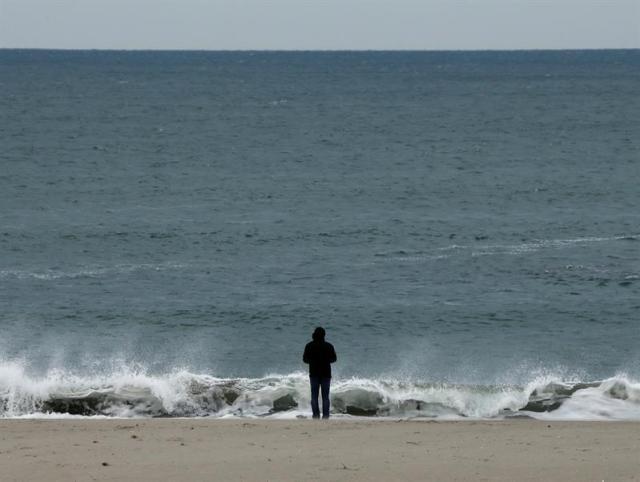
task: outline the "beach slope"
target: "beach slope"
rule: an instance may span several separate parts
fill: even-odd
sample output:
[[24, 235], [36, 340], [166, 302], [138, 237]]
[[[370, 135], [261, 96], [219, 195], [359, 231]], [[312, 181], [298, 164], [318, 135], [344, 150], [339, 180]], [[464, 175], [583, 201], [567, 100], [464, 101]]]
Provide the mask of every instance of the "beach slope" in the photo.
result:
[[585, 481], [640, 481], [640, 422], [546, 422], [534, 420], [437, 422], [420, 421], [332, 420], [327, 422], [306, 420], [224, 420], [200, 419], [95, 420], [0, 420], [0, 460], [3, 481], [47, 480], [154, 481], [272, 480], [278, 481], [323, 480], [379, 480], [536, 481], [540, 480]]

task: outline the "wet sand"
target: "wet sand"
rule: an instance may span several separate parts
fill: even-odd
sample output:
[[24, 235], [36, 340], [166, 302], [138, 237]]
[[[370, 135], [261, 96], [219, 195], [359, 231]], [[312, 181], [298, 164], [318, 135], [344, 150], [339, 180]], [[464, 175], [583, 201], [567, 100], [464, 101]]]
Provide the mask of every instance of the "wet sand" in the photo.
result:
[[422, 421], [332, 420], [327, 422], [307, 420], [224, 420], [202, 419], [102, 420], [0, 420], [0, 464], [2, 481], [212, 481], [391, 480], [478, 481], [640, 481], [640, 422], [545, 422], [532, 420], [437, 422]]

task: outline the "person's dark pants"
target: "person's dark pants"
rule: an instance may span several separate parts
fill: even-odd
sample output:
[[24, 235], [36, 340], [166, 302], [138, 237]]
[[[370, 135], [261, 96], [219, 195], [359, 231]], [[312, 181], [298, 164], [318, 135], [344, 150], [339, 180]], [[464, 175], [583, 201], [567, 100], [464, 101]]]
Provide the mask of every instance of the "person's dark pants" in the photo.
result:
[[323, 419], [328, 419], [330, 410], [330, 400], [329, 398], [331, 378], [327, 377], [316, 377], [310, 376], [311, 394], [311, 403], [313, 418], [320, 418], [319, 404], [318, 401], [320, 389], [322, 394], [322, 415]]

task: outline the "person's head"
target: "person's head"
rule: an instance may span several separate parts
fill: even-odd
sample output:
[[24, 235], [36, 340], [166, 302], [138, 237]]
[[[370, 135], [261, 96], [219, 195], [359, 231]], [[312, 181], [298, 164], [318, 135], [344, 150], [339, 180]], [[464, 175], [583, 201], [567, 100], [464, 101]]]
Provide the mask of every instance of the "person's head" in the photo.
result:
[[320, 327], [317, 327], [314, 331], [312, 335], [312, 339], [315, 341], [324, 341], [326, 332], [325, 332], [324, 328]]

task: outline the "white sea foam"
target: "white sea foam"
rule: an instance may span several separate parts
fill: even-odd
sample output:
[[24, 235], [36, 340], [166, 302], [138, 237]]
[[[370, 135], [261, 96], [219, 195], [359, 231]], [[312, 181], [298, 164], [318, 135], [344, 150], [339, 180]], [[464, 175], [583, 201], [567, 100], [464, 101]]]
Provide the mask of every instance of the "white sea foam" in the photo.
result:
[[629, 379], [624, 374], [605, 380], [596, 386], [588, 387], [576, 391], [568, 398], [562, 404], [557, 410], [538, 414], [536, 418], [563, 420], [640, 420], [640, 383]]
[[[78, 417], [149, 417], [160, 416], [189, 417], [193, 416], [294, 418], [309, 415], [309, 392], [307, 376], [300, 372], [284, 375], [273, 374], [260, 378], [222, 378], [180, 370], [161, 375], [150, 375], [141, 370], [120, 369], [105, 375], [82, 376], [59, 370], [52, 370], [41, 376], [29, 375], [20, 362], [0, 363], [0, 415], [5, 418]], [[575, 381], [567, 382], [551, 376], [543, 376], [521, 385], [476, 385], [365, 378], [335, 379], [332, 385], [332, 412], [338, 416], [372, 416], [380, 418], [501, 419], [516, 416], [527, 416], [541, 419], [576, 420], [640, 420], [640, 383], [621, 374], [606, 380], [586, 383]]]
[[596, 236], [561, 239], [545, 239], [513, 244], [483, 244], [471, 245], [453, 244], [421, 252], [410, 252], [380, 253], [376, 256], [380, 256], [386, 261], [409, 263], [429, 262], [449, 258], [457, 254], [469, 255], [473, 257], [499, 255], [503, 254], [510, 255], [523, 255], [547, 249], [562, 249], [581, 245], [615, 241], [640, 239], [640, 234], [626, 235], [603, 237]]
[[169, 262], [154, 264], [150, 263], [136, 264], [119, 264], [111, 266], [99, 266], [68, 270], [61, 270], [53, 269], [33, 271], [12, 269], [0, 270], [0, 279], [14, 278], [19, 279], [34, 279], [48, 281], [62, 279], [89, 278], [95, 278], [109, 275], [126, 274], [141, 271], [163, 271], [184, 268], [184, 264]]
[[515, 244], [490, 244], [475, 246], [456, 246], [440, 248], [444, 250], [453, 249], [467, 249], [472, 250], [472, 255], [477, 256], [499, 254], [507, 254], [516, 255], [539, 251], [545, 249], [560, 249], [578, 245], [598, 243], [630, 239], [635, 239], [640, 235], [624, 236], [596, 237], [583, 237], [563, 239], [545, 239]]

